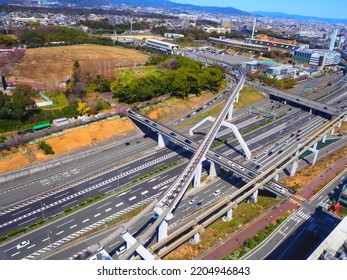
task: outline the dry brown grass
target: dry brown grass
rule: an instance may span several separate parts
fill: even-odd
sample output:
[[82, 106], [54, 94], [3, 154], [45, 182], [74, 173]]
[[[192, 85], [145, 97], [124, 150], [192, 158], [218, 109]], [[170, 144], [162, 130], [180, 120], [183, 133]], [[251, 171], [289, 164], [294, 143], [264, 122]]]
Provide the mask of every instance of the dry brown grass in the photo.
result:
[[196, 109], [204, 104], [213, 97], [213, 93], [207, 93], [199, 97], [191, 97], [184, 100], [176, 98], [171, 98], [161, 103], [161, 104], [148, 107], [142, 110], [143, 113], [151, 119], [159, 121], [165, 124], [176, 119], [183, 117], [194, 109]]
[[[287, 177], [281, 181], [284, 184], [298, 191], [299, 191], [311, 181], [319, 176], [321, 173], [341, 159], [347, 156], [347, 146], [339, 149], [321, 159], [317, 161], [315, 165], [310, 165], [296, 172], [295, 176], [291, 177]], [[322, 185], [331, 180], [333, 178], [327, 178], [326, 182], [322, 182]]]
[[52, 89], [58, 86], [61, 81], [65, 79], [69, 75], [71, 75], [74, 61], [78, 60], [81, 66], [82, 72], [89, 72], [93, 74], [101, 73], [106, 74], [113, 70], [114, 67], [135, 65], [133, 63], [143, 63], [147, 61], [148, 56], [132, 49], [126, 49], [117, 47], [93, 45], [87, 45], [65, 46], [44, 48], [28, 49], [25, 57], [23, 61], [15, 66], [13, 70], [14, 80], [19, 83], [28, 83], [34, 85], [40, 86], [47, 89]]

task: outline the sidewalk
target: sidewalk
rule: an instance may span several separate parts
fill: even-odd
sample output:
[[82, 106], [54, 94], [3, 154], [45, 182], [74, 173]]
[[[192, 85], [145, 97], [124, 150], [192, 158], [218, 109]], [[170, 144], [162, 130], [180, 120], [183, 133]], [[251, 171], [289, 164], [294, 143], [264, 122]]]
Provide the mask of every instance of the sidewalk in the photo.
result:
[[[233, 235], [225, 242], [221, 244], [216, 248], [211, 251], [207, 252], [202, 256], [199, 257], [199, 259], [206, 260], [219, 260], [224, 256], [238, 247], [249, 238], [257, 234], [261, 230], [265, 228], [267, 224], [268, 224], [280, 217], [284, 213], [287, 211], [295, 211], [296, 206], [287, 200], [276, 208], [271, 211], [267, 214], [261, 217], [249, 225], [243, 230]], [[307, 199], [311, 198], [313, 195], [313, 191], [328, 178], [334, 174], [342, 171], [347, 163], [347, 158], [344, 158], [337, 162], [331, 167], [327, 169], [317, 178], [308, 184], [298, 195], [302, 196]]]

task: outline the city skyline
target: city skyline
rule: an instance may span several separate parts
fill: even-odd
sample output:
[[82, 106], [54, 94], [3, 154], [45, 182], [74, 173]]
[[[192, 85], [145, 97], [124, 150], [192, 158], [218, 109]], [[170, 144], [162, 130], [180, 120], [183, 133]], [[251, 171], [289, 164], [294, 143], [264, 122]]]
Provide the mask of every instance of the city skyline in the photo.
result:
[[[227, 2], [222, 0], [218, 0], [211, 2], [207, 0], [172, 0], [172, 2], [205, 6], [231, 7], [239, 9], [248, 12], [258, 11], [271, 12], [277, 12], [289, 14], [295, 14], [305, 16], [328, 18], [346, 19], [347, 17], [345, 11], [347, 7], [347, 3], [343, 0], [332, 0], [328, 2], [324, 0], [317, 0], [319, 1], [311, 0], [302, 1], [300, 0], [292, 0], [288, 2], [282, 1], [277, 1], [277, 2], [266, 0], [268, 1], [246, 0], [241, 1], [239, 0], [230, 0]], [[327, 4], [329, 5], [327, 9]]]

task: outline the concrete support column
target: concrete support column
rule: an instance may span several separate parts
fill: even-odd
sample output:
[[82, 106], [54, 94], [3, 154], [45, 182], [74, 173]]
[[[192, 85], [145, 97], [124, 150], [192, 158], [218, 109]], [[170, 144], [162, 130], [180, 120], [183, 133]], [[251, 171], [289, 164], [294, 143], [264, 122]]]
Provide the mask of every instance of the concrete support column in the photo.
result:
[[168, 222], [164, 219], [160, 224], [158, 230], [158, 242], [162, 240], [163, 239], [168, 236]]
[[276, 174], [274, 178], [275, 181], [277, 182], [279, 178], [279, 174]]
[[317, 147], [318, 142], [317, 142], [312, 146], [312, 150], [313, 148], [315, 150]]
[[341, 126], [341, 121], [340, 121], [337, 126], [339, 129]]
[[330, 132], [330, 134], [334, 134], [334, 129], [336, 128], [332, 128]]
[[257, 190], [254, 192], [253, 193], [250, 198], [250, 202], [252, 203], [256, 203], [257, 202], [258, 190]]
[[215, 177], [219, 174], [220, 174], [221, 166], [218, 164], [212, 161], [210, 161], [210, 170], [209, 174], [208, 179], [211, 179]]
[[198, 244], [200, 241], [200, 233], [199, 232], [195, 234], [194, 233], [193, 239], [191, 241], [192, 244]]
[[232, 103], [228, 111], [227, 116], [227, 120], [231, 120], [232, 119], [233, 111], [233, 103]]
[[326, 133], [322, 138], [322, 143], [325, 143], [327, 137]]
[[312, 114], [312, 109], [311, 107], [309, 113]]
[[298, 162], [296, 159], [293, 163], [290, 174], [291, 177], [294, 176], [298, 167]]
[[198, 188], [200, 186], [201, 178], [202, 168], [202, 164], [199, 164], [199, 166], [195, 174], [194, 179], [194, 188]]
[[312, 160], [312, 165], [315, 165], [316, 162], [318, 157], [319, 150], [316, 149], [316, 147], [315, 148], [311, 148], [308, 150], [312, 152], [313, 154], [314, 152], [313, 162]]
[[160, 133], [158, 133], [158, 148], [163, 148], [167, 146], [169, 144], [169, 140], [167, 136], [163, 135]]
[[227, 222], [232, 220], [233, 209], [229, 209], [231, 210], [228, 210], [226, 216], [222, 217], [222, 221]]
[[235, 102], [238, 102], [239, 98], [239, 92], [238, 90], [236, 97], [235, 98]]

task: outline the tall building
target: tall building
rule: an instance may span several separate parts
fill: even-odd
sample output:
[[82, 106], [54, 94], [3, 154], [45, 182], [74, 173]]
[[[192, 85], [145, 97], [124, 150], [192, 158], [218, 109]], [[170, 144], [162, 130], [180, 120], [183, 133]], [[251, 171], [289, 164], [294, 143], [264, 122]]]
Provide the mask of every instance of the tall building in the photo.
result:
[[338, 29], [336, 28], [333, 29], [333, 33], [332, 35], [330, 44], [329, 51], [333, 51], [335, 46], [335, 43], [337, 36]]

